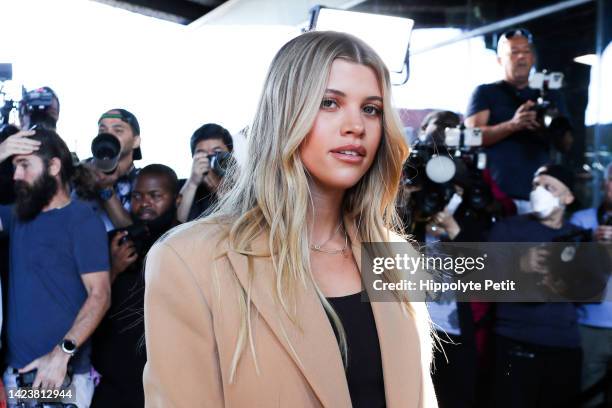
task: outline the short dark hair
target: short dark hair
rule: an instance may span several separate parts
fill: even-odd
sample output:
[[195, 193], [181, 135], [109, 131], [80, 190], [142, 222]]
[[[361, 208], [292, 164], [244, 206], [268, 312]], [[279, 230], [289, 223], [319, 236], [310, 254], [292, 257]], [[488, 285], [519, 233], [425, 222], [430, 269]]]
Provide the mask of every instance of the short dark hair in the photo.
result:
[[29, 137], [29, 139], [41, 142], [38, 150], [32, 153], [33, 154], [41, 158], [47, 166], [52, 158], [58, 158], [61, 164], [60, 179], [62, 183], [67, 183], [71, 181], [75, 174], [75, 168], [72, 155], [66, 144], [60, 136], [54, 131], [43, 128], [37, 128], [34, 135]]
[[209, 123], [203, 125], [194, 132], [191, 138], [190, 143], [192, 157], [195, 153], [195, 149], [198, 143], [204, 140], [217, 139], [221, 139], [227, 147], [230, 152], [233, 151], [233, 140], [231, 135], [228, 130], [217, 124], [213, 123]]
[[442, 128], [451, 127], [457, 127], [461, 122], [460, 116], [457, 113], [450, 111], [435, 110], [427, 114], [421, 123], [420, 129], [423, 130], [433, 121], [437, 121]]
[[149, 176], [160, 177], [165, 178], [168, 186], [173, 196], [177, 196], [179, 193], [179, 189], [178, 178], [174, 170], [167, 166], [162, 164], [150, 164], [141, 169], [138, 174], [136, 180], [143, 176]]

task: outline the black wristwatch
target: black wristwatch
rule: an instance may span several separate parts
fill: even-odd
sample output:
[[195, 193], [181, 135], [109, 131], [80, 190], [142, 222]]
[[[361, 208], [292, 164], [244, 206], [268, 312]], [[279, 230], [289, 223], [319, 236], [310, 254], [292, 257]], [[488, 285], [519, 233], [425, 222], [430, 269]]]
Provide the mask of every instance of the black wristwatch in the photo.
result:
[[62, 351], [72, 356], [76, 353], [77, 349], [77, 345], [75, 341], [70, 339], [64, 339], [59, 345]]
[[114, 189], [111, 187], [100, 190], [98, 193], [99, 197], [102, 201], [107, 201], [112, 197], [114, 193]]

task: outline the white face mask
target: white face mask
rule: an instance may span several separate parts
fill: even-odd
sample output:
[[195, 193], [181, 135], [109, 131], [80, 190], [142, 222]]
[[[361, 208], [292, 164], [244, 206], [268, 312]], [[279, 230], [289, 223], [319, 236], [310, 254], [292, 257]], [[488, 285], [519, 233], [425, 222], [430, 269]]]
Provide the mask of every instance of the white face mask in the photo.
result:
[[538, 186], [535, 190], [531, 191], [530, 196], [530, 201], [532, 208], [533, 213], [539, 218], [545, 218], [549, 216], [556, 208], [560, 207], [560, 203], [559, 198], [554, 196], [551, 192], [547, 191], [544, 187]]

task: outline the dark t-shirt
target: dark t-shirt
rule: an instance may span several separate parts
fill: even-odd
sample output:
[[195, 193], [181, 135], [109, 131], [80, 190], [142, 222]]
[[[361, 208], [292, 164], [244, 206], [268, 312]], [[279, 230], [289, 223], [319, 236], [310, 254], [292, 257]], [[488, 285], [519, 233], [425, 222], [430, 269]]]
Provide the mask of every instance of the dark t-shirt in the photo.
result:
[[106, 407], [123, 408], [144, 407], [144, 392], [142, 380], [143, 371], [146, 361], [146, 350], [144, 338], [145, 331], [143, 318], [145, 285], [143, 268], [146, 255], [151, 247], [164, 232], [160, 232], [139, 242], [142, 251], [137, 261], [116, 277], [111, 289], [111, 306], [95, 333], [93, 337], [92, 363], [102, 377], [100, 383], [96, 388], [92, 402], [91, 408]]
[[[81, 274], [109, 270], [107, 235], [102, 222], [89, 206], [79, 201], [74, 200], [64, 208], [43, 212], [30, 222], [21, 222], [12, 214], [12, 207], [0, 205], [0, 217], [4, 230], [9, 232], [11, 243], [7, 317], [7, 364], [18, 369], [48, 353], [62, 340], [75, 321], [77, 315], [87, 297]], [[87, 341], [70, 361], [75, 373], [86, 372], [90, 366], [90, 345]]]
[[[201, 216], [211, 209], [217, 201], [217, 197], [216, 193], [212, 192], [203, 184], [202, 184], [197, 188], [193, 202], [188, 215], [187, 221], [193, 220]], [[186, 178], [179, 181], [179, 189], [183, 187], [183, 185], [187, 182]]]
[[[502, 191], [514, 198], [528, 200], [534, 173], [542, 165], [547, 163], [550, 158], [550, 150], [549, 145], [531, 131], [521, 131], [513, 134], [493, 145], [486, 148], [487, 158], [487, 166], [490, 170], [491, 175]], [[484, 110], [490, 110], [490, 115], [486, 126], [493, 126], [511, 119], [520, 105], [528, 100], [536, 101], [540, 91], [529, 87], [519, 90], [506, 82], [500, 81], [493, 83], [481, 85], [476, 88], [470, 99], [466, 113], [466, 118]], [[557, 91], [551, 90], [548, 97], [559, 110], [561, 114], [567, 117], [567, 110], [561, 94]]]
[[144, 407], [144, 391], [142, 381], [143, 370], [146, 362], [146, 350], [144, 342], [144, 321], [143, 317], [144, 303], [144, 278], [142, 272], [142, 262], [138, 262], [135, 266], [118, 275], [112, 286], [112, 292], [111, 307], [104, 318], [93, 337], [93, 344], [92, 361], [95, 368], [102, 375], [101, 381], [95, 392], [91, 407]]
[[[575, 307], [572, 303], [561, 302], [557, 303], [497, 303], [496, 312], [495, 333], [519, 341], [546, 346], [571, 348], [580, 346], [580, 341], [577, 322], [577, 312]], [[560, 237], [575, 231], [575, 227], [565, 222], [561, 229], [553, 229], [546, 226], [530, 215], [521, 215], [502, 220], [494, 224], [489, 236], [489, 242], [552, 242], [554, 238]]]

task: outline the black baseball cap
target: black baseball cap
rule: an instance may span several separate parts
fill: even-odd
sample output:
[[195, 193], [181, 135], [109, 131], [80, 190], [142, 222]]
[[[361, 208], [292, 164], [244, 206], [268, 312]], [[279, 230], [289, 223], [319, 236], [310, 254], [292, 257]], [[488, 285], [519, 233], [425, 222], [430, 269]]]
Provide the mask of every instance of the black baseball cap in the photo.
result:
[[[140, 127], [137, 119], [134, 114], [124, 109], [111, 109], [103, 114], [99, 119], [98, 124], [105, 118], [114, 118], [119, 119], [126, 123], [131, 127], [132, 131], [135, 136], [140, 136]], [[133, 152], [133, 160], [142, 160], [142, 155], [140, 147], [136, 147]]]
[[574, 174], [570, 169], [565, 166], [557, 164], [549, 164], [539, 168], [536, 172], [534, 176], [547, 175], [556, 179], [563, 183], [571, 192], [573, 192], [575, 179]]

